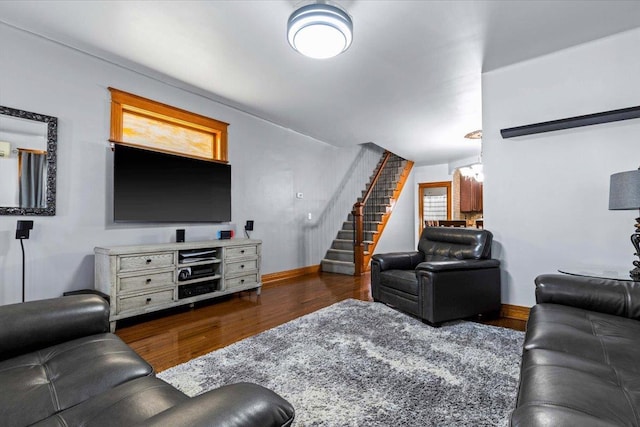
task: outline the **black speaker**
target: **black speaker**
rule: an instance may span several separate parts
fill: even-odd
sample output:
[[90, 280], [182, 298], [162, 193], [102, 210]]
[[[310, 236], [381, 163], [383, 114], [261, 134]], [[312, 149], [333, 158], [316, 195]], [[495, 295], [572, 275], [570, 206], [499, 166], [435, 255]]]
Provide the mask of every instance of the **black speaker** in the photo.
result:
[[185, 242], [185, 230], [183, 229], [177, 229], [176, 232], [176, 242]]
[[33, 223], [35, 223], [31, 220], [18, 220], [17, 223], [16, 235], [16, 239], [28, 239], [30, 234], [29, 230], [33, 229]]
[[231, 239], [233, 236], [233, 231], [231, 230], [222, 230], [220, 231], [219, 232], [219, 239]]

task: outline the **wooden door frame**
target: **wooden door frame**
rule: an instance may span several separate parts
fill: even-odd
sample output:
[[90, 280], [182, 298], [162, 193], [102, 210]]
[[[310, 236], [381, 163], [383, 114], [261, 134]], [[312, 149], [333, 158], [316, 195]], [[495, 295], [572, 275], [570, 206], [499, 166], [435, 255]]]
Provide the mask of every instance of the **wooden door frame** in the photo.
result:
[[423, 191], [424, 189], [431, 188], [445, 187], [447, 195], [447, 220], [451, 220], [452, 208], [452, 181], [443, 181], [439, 182], [418, 183], [418, 188], [419, 212], [419, 236], [421, 235], [424, 228], [424, 214]]

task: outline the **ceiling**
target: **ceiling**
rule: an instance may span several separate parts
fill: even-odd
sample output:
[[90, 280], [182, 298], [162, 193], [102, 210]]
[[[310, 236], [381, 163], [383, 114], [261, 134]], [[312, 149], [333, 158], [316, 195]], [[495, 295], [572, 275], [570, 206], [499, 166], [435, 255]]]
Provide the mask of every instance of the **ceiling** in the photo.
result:
[[0, 21], [152, 76], [183, 82], [213, 99], [272, 122], [336, 146], [373, 142], [421, 165], [446, 163], [479, 155], [481, 142], [462, 138], [466, 133], [481, 128], [481, 73], [640, 26], [640, 1], [575, 0], [419, 1], [346, 0], [335, 2], [353, 16], [355, 40], [347, 52], [328, 60], [307, 59], [291, 49], [285, 35], [287, 18], [297, 7], [310, 2], [276, 0], [238, 1], [0, 1]]

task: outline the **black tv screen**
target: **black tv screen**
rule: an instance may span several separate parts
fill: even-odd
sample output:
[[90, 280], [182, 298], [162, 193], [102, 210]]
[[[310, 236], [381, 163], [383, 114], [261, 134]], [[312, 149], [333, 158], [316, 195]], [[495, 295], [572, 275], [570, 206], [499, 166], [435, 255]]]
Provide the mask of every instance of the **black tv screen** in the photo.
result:
[[224, 164], [141, 149], [116, 144], [114, 159], [114, 221], [121, 222], [231, 222], [231, 165]]

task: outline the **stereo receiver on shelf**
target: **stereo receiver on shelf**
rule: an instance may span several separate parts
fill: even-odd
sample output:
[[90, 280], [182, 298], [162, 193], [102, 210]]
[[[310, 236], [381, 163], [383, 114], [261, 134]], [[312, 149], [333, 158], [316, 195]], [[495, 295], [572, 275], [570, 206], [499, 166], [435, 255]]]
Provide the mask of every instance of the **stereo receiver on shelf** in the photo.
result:
[[178, 286], [178, 299], [182, 299], [200, 295], [214, 292], [218, 290], [218, 280], [213, 280], [211, 281], [203, 282], [186, 285], [182, 285]]
[[178, 281], [183, 281], [205, 277], [215, 275], [215, 269], [218, 264], [205, 264], [207, 265], [202, 265], [180, 268], [178, 272]]

